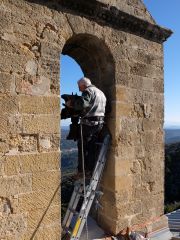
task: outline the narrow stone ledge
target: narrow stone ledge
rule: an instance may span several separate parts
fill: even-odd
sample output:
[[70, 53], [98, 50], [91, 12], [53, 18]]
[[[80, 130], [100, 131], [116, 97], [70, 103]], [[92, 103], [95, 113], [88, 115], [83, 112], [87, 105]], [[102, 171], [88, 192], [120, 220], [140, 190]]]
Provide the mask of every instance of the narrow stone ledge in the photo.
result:
[[[49, 5], [52, 9], [76, 13], [95, 21], [100, 24], [104, 24], [126, 32], [128, 32], [145, 38], [155, 42], [161, 43], [167, 40], [168, 37], [172, 34], [171, 30], [164, 28], [141, 19], [124, 12], [113, 6], [109, 6], [108, 4], [101, 3], [97, 1], [93, 1], [75, 0], [77, 1], [71, 0], [68, 1], [64, 0], [59, 0], [57, 4]], [[45, 5], [49, 2], [44, 0], [43, 5]], [[33, 2], [35, 0], [27, 0]]]

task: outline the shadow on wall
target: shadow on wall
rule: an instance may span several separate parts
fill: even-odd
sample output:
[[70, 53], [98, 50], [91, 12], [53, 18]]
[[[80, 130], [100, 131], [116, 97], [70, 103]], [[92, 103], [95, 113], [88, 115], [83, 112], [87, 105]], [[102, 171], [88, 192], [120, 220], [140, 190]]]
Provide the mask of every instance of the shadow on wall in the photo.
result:
[[42, 222], [43, 222], [43, 220], [45, 217], [54, 199], [60, 188], [61, 184], [61, 182], [57, 187], [52, 197], [49, 202], [49, 203], [39, 221], [39, 222], [36, 227], [33, 233], [32, 232], [32, 237], [31, 235], [30, 240], [33, 240], [37, 232], [40, 227]]

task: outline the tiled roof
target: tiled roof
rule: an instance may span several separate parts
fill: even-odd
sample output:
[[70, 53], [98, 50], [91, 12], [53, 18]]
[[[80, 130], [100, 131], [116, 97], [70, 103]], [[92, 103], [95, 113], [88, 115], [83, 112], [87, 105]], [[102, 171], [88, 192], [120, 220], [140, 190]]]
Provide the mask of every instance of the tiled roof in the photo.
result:
[[169, 227], [170, 231], [172, 232], [175, 237], [174, 239], [180, 239], [180, 209], [178, 209], [178, 210], [167, 214], [166, 216], [168, 217]]

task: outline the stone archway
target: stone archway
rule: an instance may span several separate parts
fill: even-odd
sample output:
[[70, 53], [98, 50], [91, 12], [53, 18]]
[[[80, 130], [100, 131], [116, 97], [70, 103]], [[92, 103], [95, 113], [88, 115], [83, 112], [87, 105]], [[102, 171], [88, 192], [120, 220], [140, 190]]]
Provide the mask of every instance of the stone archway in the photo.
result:
[[68, 55], [76, 60], [76, 61], [80, 66], [85, 76], [91, 79], [92, 83], [104, 91], [110, 101], [111, 99], [111, 90], [115, 83], [115, 75], [114, 62], [113, 57], [109, 49], [104, 42], [97, 37], [90, 34], [78, 34], [68, 39], [62, 51], [62, 54]]
[[[87, 34], [77, 34], [68, 39], [65, 44], [62, 50], [62, 54], [67, 55], [71, 57], [78, 63], [82, 70], [85, 76], [91, 79], [92, 83], [104, 92], [107, 98], [106, 121], [106, 123], [110, 126], [110, 130], [114, 136], [115, 131], [113, 125], [114, 127], [113, 121], [114, 122], [115, 115], [111, 114], [112, 105], [113, 97], [112, 93], [115, 88], [115, 68], [113, 56], [110, 50], [104, 41], [96, 36], [91, 34]], [[77, 80], [79, 79], [75, 79], [75, 81]], [[107, 186], [102, 186], [105, 187]]]
[[[0, 61], [0, 72], [1, 80], [0, 91], [1, 103], [0, 150], [1, 154], [0, 165], [0, 179], [1, 183], [0, 200], [0, 205], [9, 205], [8, 212], [1, 210], [3, 225], [1, 236], [6, 239], [32, 239], [32, 235], [39, 239], [58, 239], [61, 233], [60, 224], [60, 197], [56, 190], [60, 185], [59, 150], [59, 121], [60, 117], [59, 96], [59, 53], [67, 54], [74, 58], [80, 65], [85, 74], [100, 88], [104, 91], [110, 101], [112, 108], [108, 121], [112, 136], [112, 144], [108, 164], [102, 184], [104, 188], [103, 205], [104, 209], [100, 214], [100, 223], [109, 231], [116, 233], [129, 225], [142, 224], [146, 225], [148, 220], [152, 221], [163, 214], [163, 185], [164, 181], [163, 136], [163, 52], [162, 43], [170, 36], [171, 31], [160, 27], [154, 23], [141, 1], [131, 1], [131, 5], [114, 0], [115, 6], [110, 6], [113, 1], [101, 0], [95, 1], [73, 0], [45, 1], [37, 0], [15, 1], [5, 0], [0, 6], [0, 11], [2, 19], [0, 26], [0, 51], [3, 56]], [[158, 229], [157, 224], [148, 229], [152, 231]], [[166, 226], [165, 220], [161, 226]], [[13, 224], [9, 225], [10, 220]]]

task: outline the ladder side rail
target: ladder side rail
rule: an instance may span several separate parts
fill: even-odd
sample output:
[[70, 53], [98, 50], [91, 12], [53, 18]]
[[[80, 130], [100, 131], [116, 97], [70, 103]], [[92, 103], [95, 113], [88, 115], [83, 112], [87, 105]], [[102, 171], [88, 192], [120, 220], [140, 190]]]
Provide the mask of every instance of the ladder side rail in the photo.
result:
[[82, 184], [78, 184], [80, 185], [75, 186], [73, 193], [71, 197], [71, 199], [68, 205], [68, 206], [64, 219], [63, 218], [62, 228], [68, 228], [71, 222], [71, 220], [73, 216], [73, 214], [71, 210], [69, 209], [74, 209], [76, 208], [80, 197], [83, 190], [83, 188]]
[[[73, 230], [74, 236], [72, 236], [71, 240], [78, 240], [81, 234], [87, 218], [89, 212], [95, 196], [95, 191], [98, 184], [98, 181], [94, 180], [95, 182], [92, 187], [91, 189], [90, 187], [88, 193], [87, 191], [88, 196], [84, 201], [82, 205], [81, 210], [78, 217], [78, 221], [77, 221], [79, 226], [75, 226]], [[99, 172], [101, 172], [103, 168], [103, 163], [102, 165], [101, 163]], [[95, 179], [100, 175], [95, 174]], [[97, 168], [97, 172], [98, 174], [98, 170]], [[102, 158], [105, 158], [105, 154], [104, 157]], [[77, 227], [77, 231], [76, 229]]]
[[98, 184], [99, 177], [102, 171], [103, 167], [103, 166], [105, 163], [104, 158], [105, 160], [105, 154], [100, 161], [99, 159], [98, 166], [97, 170], [96, 168], [96, 173], [95, 173], [93, 178], [90, 183], [87, 189], [86, 195], [86, 199], [84, 201], [82, 205], [83, 206], [85, 207], [88, 201], [88, 199], [92, 191], [95, 191]]
[[106, 160], [106, 156], [108, 149], [108, 145], [110, 141], [110, 134], [109, 136], [108, 134], [104, 140], [104, 144], [102, 146], [98, 159], [94, 172], [93, 173], [93, 177], [92, 175], [91, 181], [89, 185], [89, 190], [91, 187], [94, 191], [96, 186], [97, 181], [99, 182], [104, 168], [105, 166]]
[[80, 214], [79, 218], [81, 219], [81, 223], [77, 232], [76, 236], [70, 240], [76, 240], [74, 239], [78, 240], [79, 239], [82, 232], [87, 219], [88, 214], [90, 210], [95, 197], [95, 191], [92, 191], [87, 204], [86, 209], [85, 208], [81, 214]]
[[93, 178], [96, 172], [96, 170], [98, 167], [98, 162], [101, 161], [102, 156], [104, 153], [104, 146], [105, 148], [106, 144], [107, 146], [110, 141], [110, 136], [108, 133], [105, 137], [102, 145], [101, 148], [97, 161], [97, 163], [93, 172], [92, 178]]
[[[108, 148], [108, 144], [110, 140], [110, 135], [108, 134], [105, 138], [102, 146], [100, 152], [96, 166], [93, 173], [93, 176], [87, 191], [86, 194], [86, 198], [85, 198], [80, 211], [77, 222], [79, 226], [75, 225], [73, 230], [74, 236], [71, 237], [71, 240], [78, 239], [79, 239], [80, 236], [82, 231], [92, 204], [95, 196], [95, 191], [97, 187], [99, 181], [103, 170], [105, 165], [106, 159], [106, 155]], [[77, 231], [76, 229], [77, 227]]]

